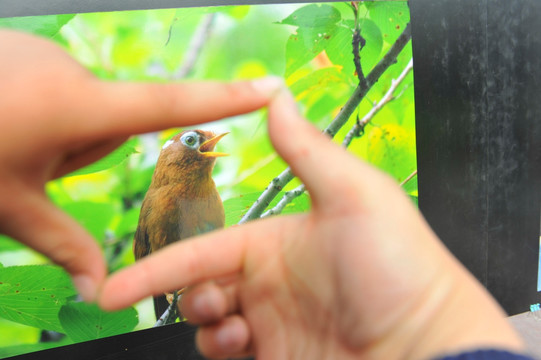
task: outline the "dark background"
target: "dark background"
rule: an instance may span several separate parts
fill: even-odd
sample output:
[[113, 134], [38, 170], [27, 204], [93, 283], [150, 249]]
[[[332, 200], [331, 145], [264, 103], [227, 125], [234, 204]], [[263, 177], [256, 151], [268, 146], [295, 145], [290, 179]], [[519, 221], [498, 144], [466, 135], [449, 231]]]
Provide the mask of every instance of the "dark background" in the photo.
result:
[[[540, 302], [537, 285], [541, 199], [539, 170], [541, 97], [539, 93], [541, 74], [541, 37], [538, 30], [541, 2], [535, 0], [410, 0], [412, 25], [417, 133], [419, 206], [424, 216], [449, 248], [488, 289], [510, 314], [528, 311], [529, 305]], [[194, 329], [183, 323], [142, 331], [17, 357], [21, 359], [61, 358], [94, 359], [199, 359], [193, 344]], [[49, 14], [148, 8], [149, 1], [82, 1], [0, 0], [0, 16]], [[224, 1], [162, 1], [153, 1], [152, 7], [223, 5]], [[266, 2], [249, 0], [233, 2], [239, 4]]]
[[541, 68], [541, 38], [537, 30], [541, 8], [541, 1], [489, 0], [411, 0], [410, 4], [412, 24], [418, 167], [419, 207], [432, 227], [450, 249], [488, 289], [511, 315], [528, 311], [529, 305], [540, 302], [537, 284], [539, 245], [540, 193], [539, 174], [541, 102], [540, 90]]

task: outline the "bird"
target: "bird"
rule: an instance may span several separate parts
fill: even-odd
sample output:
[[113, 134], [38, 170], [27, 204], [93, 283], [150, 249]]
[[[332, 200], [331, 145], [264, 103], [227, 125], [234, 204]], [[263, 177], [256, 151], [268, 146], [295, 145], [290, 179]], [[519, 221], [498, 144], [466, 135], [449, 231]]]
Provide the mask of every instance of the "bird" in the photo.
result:
[[[211, 131], [197, 130], [186, 130], [175, 135], [163, 145], [159, 155], [149, 188], [142, 202], [137, 228], [134, 236], [133, 251], [136, 261], [172, 243], [224, 227], [225, 219], [223, 204], [212, 176], [213, 169], [217, 158], [229, 154], [213, 151], [216, 145], [228, 132], [217, 135]], [[154, 312], [158, 320], [169, 306], [169, 300], [173, 297], [164, 295], [154, 296]]]

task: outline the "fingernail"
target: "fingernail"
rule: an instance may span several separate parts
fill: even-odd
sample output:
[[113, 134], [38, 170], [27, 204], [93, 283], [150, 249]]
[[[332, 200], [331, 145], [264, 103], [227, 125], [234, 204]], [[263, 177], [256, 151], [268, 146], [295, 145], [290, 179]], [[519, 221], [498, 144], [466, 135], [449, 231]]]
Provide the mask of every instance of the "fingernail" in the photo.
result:
[[281, 89], [285, 87], [284, 81], [281, 77], [275, 76], [268, 76], [262, 78], [256, 79], [251, 81], [252, 87], [258, 92], [266, 96], [271, 97], [278, 93]]
[[275, 97], [278, 103], [284, 110], [288, 111], [292, 115], [300, 115], [299, 107], [293, 95], [288, 88], [284, 87], [280, 91]]
[[92, 302], [96, 300], [96, 294], [97, 288], [93, 280], [89, 277], [85, 275], [75, 275], [72, 280], [75, 287], [85, 302]]
[[298, 105], [295, 99], [295, 98], [289, 89], [285, 88], [280, 91], [279, 96], [281, 96], [283, 100], [287, 102], [288, 103], [287, 105], [291, 107], [293, 109], [298, 110]]

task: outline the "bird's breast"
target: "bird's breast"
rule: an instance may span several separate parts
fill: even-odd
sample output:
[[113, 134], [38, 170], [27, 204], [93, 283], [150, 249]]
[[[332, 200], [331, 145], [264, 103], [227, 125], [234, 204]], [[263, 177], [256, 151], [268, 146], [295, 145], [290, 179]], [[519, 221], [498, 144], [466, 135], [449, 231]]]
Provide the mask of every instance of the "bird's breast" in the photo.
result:
[[215, 188], [210, 191], [196, 195], [184, 193], [183, 189], [177, 189], [173, 187], [159, 189], [153, 197], [159, 200], [152, 204], [152, 210], [150, 216], [150, 224], [154, 230], [150, 232], [157, 238], [152, 241], [154, 251], [161, 247], [174, 242], [211, 231], [223, 227], [225, 218], [222, 202], [218, 193]]

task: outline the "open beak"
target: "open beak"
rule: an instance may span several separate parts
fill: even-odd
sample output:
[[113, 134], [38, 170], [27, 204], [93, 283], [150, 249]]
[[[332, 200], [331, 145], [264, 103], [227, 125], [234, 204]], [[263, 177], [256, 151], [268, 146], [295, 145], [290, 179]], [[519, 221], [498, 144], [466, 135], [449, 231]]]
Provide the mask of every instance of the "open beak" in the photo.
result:
[[215, 136], [201, 144], [199, 148], [199, 151], [203, 156], [208, 157], [220, 157], [227, 156], [230, 154], [225, 153], [215, 152], [213, 151], [215, 146], [218, 142], [222, 138], [230, 132], [227, 132], [222, 134], [218, 135]]

